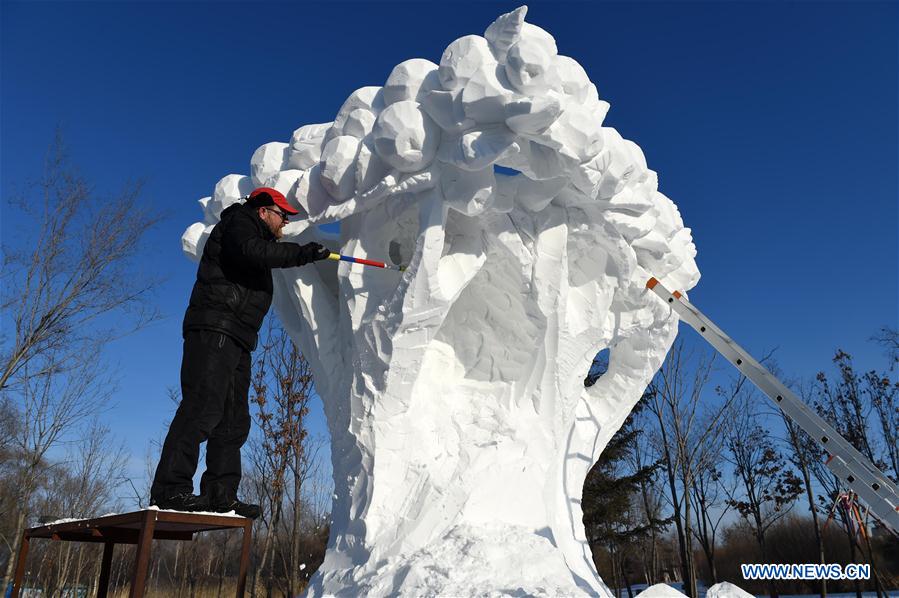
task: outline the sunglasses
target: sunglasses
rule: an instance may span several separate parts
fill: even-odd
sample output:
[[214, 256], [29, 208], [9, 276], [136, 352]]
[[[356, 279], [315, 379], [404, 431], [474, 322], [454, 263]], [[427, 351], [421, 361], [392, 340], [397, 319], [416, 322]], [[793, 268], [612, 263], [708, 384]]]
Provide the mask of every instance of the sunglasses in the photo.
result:
[[264, 207], [265, 210], [274, 213], [280, 217], [283, 222], [288, 222], [288, 220], [289, 216], [285, 213], [279, 210], [274, 209], [266, 207]]

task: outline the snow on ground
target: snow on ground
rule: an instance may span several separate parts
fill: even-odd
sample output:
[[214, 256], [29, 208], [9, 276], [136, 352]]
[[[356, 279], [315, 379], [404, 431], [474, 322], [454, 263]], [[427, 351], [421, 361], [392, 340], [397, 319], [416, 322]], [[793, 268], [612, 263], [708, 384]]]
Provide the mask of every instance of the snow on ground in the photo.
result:
[[706, 593], [706, 598], [753, 598], [753, 595], [743, 590], [734, 584], [727, 582], [721, 582], [710, 587]]
[[651, 586], [636, 596], [636, 598], [686, 598], [686, 595], [666, 584], [660, 583]]

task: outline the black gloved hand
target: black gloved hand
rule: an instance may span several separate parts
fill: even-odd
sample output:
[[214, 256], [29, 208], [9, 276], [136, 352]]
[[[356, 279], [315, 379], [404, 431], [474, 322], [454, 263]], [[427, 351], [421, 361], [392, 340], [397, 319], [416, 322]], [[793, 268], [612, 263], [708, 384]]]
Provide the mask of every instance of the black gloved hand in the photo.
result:
[[321, 244], [315, 242], [311, 242], [302, 246], [302, 252], [305, 263], [327, 259], [330, 256], [331, 252]]

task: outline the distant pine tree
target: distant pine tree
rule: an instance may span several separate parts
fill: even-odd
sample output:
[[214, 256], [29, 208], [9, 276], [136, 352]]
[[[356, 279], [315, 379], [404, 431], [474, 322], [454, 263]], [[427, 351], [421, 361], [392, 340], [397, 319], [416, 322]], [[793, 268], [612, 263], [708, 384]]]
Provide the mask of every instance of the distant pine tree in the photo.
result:
[[583, 520], [589, 545], [595, 557], [605, 550], [611, 559], [613, 584], [617, 587], [629, 586], [630, 563], [637, 554], [638, 543], [654, 532], [663, 532], [671, 522], [672, 518], [662, 519], [648, 518], [638, 504], [641, 485], [650, 484], [654, 474], [661, 465], [660, 461], [635, 469], [630, 458], [642, 431], [635, 426], [635, 419], [644, 406], [644, 396], [619, 430], [613, 437], [587, 475], [584, 485], [582, 499]]

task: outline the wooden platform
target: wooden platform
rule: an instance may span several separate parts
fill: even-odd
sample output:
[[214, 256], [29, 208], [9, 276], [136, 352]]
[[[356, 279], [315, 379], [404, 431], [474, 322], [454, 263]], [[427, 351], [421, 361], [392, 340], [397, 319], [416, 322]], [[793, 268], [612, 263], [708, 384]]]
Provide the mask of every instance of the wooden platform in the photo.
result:
[[152, 539], [189, 541], [193, 539], [194, 534], [207, 531], [243, 528], [243, 538], [237, 586], [237, 597], [241, 598], [244, 594], [249, 558], [253, 521], [244, 517], [215, 514], [180, 512], [148, 509], [129, 513], [112, 515], [97, 518], [53, 523], [28, 529], [24, 531], [15, 574], [11, 598], [17, 598], [24, 573], [30, 539], [41, 538], [57, 541], [98, 542], [105, 544], [102, 560], [97, 596], [106, 597], [114, 544], [138, 544], [131, 584], [130, 597], [143, 597]]

